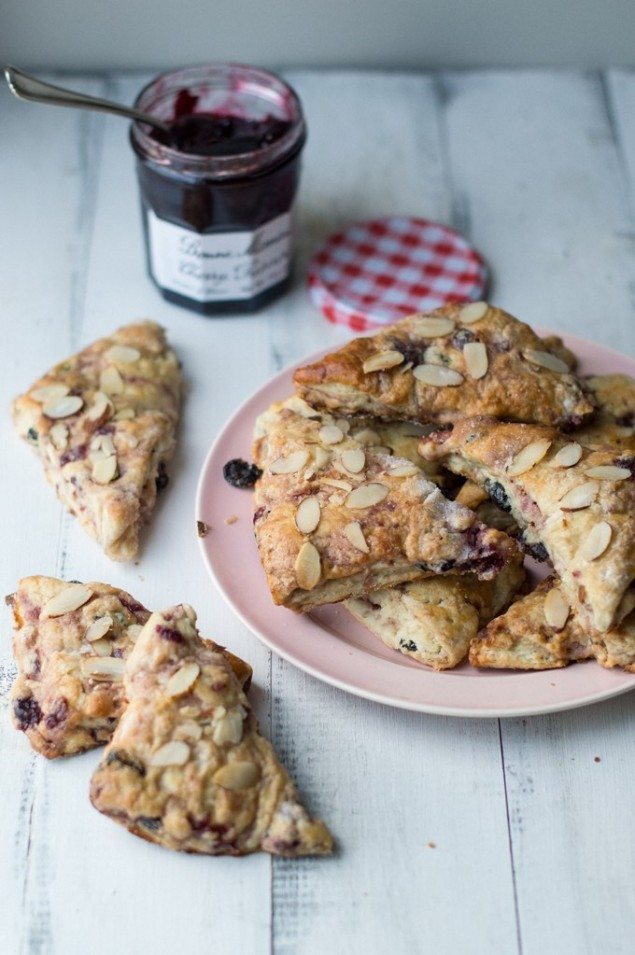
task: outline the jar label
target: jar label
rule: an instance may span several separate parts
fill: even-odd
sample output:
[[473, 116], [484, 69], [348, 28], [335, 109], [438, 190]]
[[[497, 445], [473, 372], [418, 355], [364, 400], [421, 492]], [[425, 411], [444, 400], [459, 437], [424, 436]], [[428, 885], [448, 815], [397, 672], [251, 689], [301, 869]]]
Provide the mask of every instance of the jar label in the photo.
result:
[[150, 263], [153, 276], [160, 286], [201, 302], [247, 300], [282, 281], [288, 276], [291, 262], [292, 228], [290, 212], [283, 214], [252, 231], [224, 232], [201, 234], [161, 219], [151, 210], [147, 210]]

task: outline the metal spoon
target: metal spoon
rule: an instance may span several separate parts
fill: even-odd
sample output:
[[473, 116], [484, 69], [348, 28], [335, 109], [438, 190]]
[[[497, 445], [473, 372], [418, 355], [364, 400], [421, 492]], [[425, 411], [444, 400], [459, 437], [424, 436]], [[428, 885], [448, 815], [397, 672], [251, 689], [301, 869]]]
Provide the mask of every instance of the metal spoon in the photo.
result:
[[12, 66], [8, 66], [3, 70], [11, 92], [19, 99], [61, 106], [92, 109], [121, 116], [148, 124], [161, 130], [169, 136], [169, 126], [155, 117], [131, 107], [124, 106], [113, 102], [79, 93], [50, 84]]

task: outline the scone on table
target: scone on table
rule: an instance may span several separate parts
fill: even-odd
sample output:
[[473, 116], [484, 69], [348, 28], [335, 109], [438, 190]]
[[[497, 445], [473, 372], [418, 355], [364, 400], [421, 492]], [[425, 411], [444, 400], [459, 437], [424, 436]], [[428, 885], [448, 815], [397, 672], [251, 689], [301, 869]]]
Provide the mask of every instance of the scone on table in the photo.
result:
[[261, 850], [288, 857], [328, 854], [332, 849], [332, 838], [323, 822], [311, 818], [299, 800], [297, 790], [279, 761], [270, 742], [261, 736], [248, 700], [225, 656], [199, 639], [194, 611], [184, 604], [150, 616], [125, 666], [124, 687], [129, 704], [91, 781], [90, 798], [95, 808], [143, 838], [171, 849], [214, 855], [241, 855]]
[[299, 612], [412, 580], [443, 573], [472, 573], [485, 580], [494, 577], [517, 553], [517, 546], [507, 535], [480, 524], [471, 511], [447, 499], [414, 463], [356, 441], [343, 422], [317, 412], [295, 396], [272, 406], [257, 419], [253, 459], [263, 472], [255, 487], [255, 531], [260, 557], [274, 602]]
[[[19, 672], [11, 691], [13, 725], [25, 733], [33, 748], [48, 758], [73, 755], [109, 742], [125, 706], [123, 678], [125, 661], [151, 613], [127, 592], [102, 583], [71, 583], [51, 577], [37, 575], [21, 579], [15, 592], [6, 599], [13, 611], [15, 628], [12, 647]], [[251, 666], [222, 649], [243, 686], [247, 687], [251, 678]]]
[[442, 424], [456, 421], [466, 415], [484, 414], [502, 419], [570, 428], [581, 423], [593, 413], [594, 404], [570, 370], [573, 357], [557, 338], [542, 340], [529, 326], [505, 312], [484, 303], [454, 303], [425, 315], [412, 315], [370, 336], [353, 339], [338, 351], [294, 372], [295, 391], [311, 405], [341, 415], [370, 415], [378, 418]]
[[179, 361], [167, 343], [162, 327], [148, 321], [126, 326], [54, 366], [11, 404], [16, 431], [38, 452], [47, 477], [65, 506], [114, 561], [133, 561], [138, 553], [141, 526], [149, 520], [158, 493], [168, 482], [167, 465], [173, 453], [181, 399], [182, 381]]

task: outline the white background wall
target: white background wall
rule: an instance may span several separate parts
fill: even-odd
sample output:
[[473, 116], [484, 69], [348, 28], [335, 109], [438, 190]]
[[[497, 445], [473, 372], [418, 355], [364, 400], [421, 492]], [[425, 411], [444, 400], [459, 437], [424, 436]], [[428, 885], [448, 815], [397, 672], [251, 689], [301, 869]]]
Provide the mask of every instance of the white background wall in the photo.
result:
[[524, 65], [578, 66], [592, 68], [607, 65], [635, 65], [635, 0], [0, 0], [0, 61], [31, 67], [49, 67], [83, 70], [166, 67], [213, 60], [239, 60], [272, 66], [323, 65], [407, 68]]

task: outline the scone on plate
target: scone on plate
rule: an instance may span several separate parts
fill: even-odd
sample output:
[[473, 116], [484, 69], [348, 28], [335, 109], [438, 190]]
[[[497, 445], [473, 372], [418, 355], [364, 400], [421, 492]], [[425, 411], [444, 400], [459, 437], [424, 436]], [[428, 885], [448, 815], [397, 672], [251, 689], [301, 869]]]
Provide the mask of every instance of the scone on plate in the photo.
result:
[[442, 576], [406, 583], [394, 588], [376, 591], [365, 597], [346, 600], [343, 606], [387, 646], [437, 670], [454, 668], [465, 658], [472, 640], [480, 628], [507, 607], [525, 578], [520, 555], [504, 568], [494, 579], [486, 581], [476, 579], [473, 575], [454, 575]]
[[18, 433], [36, 450], [42, 461], [46, 476], [69, 511], [113, 560], [130, 561], [137, 557], [140, 530], [154, 508], [157, 492], [167, 484], [167, 465], [173, 454], [182, 387], [180, 365], [173, 351], [168, 347], [163, 329], [151, 321], [123, 327], [53, 367], [12, 403], [12, 415]]
[[504, 668], [530, 670], [560, 668], [575, 660], [581, 660], [593, 657], [603, 666], [609, 668], [617, 666], [635, 673], [635, 612], [631, 612], [619, 625], [603, 634], [597, 633], [580, 623], [579, 616], [570, 608], [557, 576], [553, 575], [540, 583], [536, 589], [512, 604], [505, 614], [491, 621], [471, 642], [469, 654], [470, 663], [477, 668]]
[[301, 804], [295, 786], [278, 760], [271, 744], [259, 734], [256, 719], [238, 680], [223, 654], [201, 641], [196, 628], [196, 615], [190, 607], [181, 605], [151, 616], [126, 664], [124, 685], [129, 704], [91, 782], [90, 797], [95, 808], [143, 838], [171, 849], [214, 855], [241, 855], [260, 850], [290, 857], [325, 854], [332, 850], [332, 838], [322, 821], [312, 819]]
[[379, 418], [406, 420], [423, 423], [451, 423], [466, 415], [484, 414], [507, 420], [532, 422], [569, 428], [579, 424], [593, 412], [593, 404], [569, 369], [570, 363], [562, 358], [562, 343], [557, 340], [542, 340], [526, 325], [505, 312], [484, 303], [446, 305], [426, 315], [413, 315], [368, 337], [355, 338], [338, 351], [294, 372], [294, 381], [298, 394], [313, 406], [344, 415], [364, 414]]
[[261, 561], [275, 603], [300, 611], [438, 573], [473, 573], [486, 580], [494, 576], [517, 554], [517, 545], [509, 537], [478, 522], [471, 511], [447, 499], [412, 462], [362, 445], [330, 416], [317, 413], [296, 396], [274, 405], [261, 415], [256, 423], [254, 459], [263, 472], [255, 487], [255, 530]]
[[[31, 576], [21, 580], [15, 592], [6, 599], [13, 611], [15, 627], [13, 646], [18, 673], [11, 692], [13, 724], [25, 733], [34, 749], [49, 758], [72, 755], [104, 744], [109, 741], [125, 706], [123, 675], [125, 661], [150, 613], [129, 593], [102, 583], [70, 583], [46, 576]], [[251, 676], [251, 666], [224, 650], [241, 683], [248, 686]]]
[[477, 417], [458, 421], [452, 430], [439, 431], [421, 440], [420, 451], [424, 457], [444, 462], [446, 466], [483, 487], [498, 505], [507, 508], [523, 532], [523, 538], [533, 556], [548, 556], [560, 578], [569, 603], [587, 625], [603, 633], [619, 623], [633, 607], [631, 587], [635, 574], [635, 459], [632, 454], [614, 449], [590, 450], [552, 428], [521, 424], [504, 424], [491, 418]]

